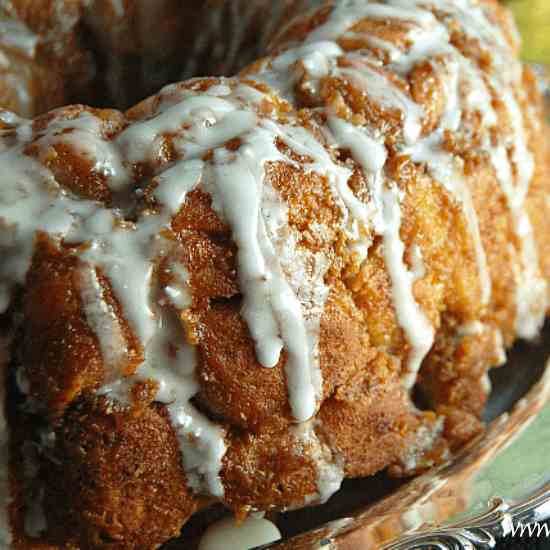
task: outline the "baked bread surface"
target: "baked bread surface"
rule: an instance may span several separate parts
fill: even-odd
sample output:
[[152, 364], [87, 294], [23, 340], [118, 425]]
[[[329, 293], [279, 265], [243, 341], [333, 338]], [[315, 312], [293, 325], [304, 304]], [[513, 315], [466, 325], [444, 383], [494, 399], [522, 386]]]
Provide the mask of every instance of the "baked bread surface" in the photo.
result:
[[[494, 0], [387, 0], [337, 0], [289, 17], [261, 58], [231, 78], [203, 77], [171, 85], [126, 111], [72, 105], [26, 120], [5, 110], [1, 115], [0, 303], [6, 342], [5, 372], [9, 434], [9, 544], [18, 549], [149, 549], [173, 539], [193, 513], [218, 501], [242, 517], [251, 512], [286, 510], [327, 500], [345, 477], [366, 477], [386, 468], [393, 475], [412, 475], [447, 458], [483, 429], [480, 419], [490, 390], [488, 370], [505, 362], [505, 350], [518, 338], [536, 338], [546, 314], [550, 273], [549, 141], [542, 97], [533, 73], [517, 60], [518, 40], [510, 14]], [[102, 37], [101, 51], [120, 59], [115, 40]], [[178, 42], [177, 31], [149, 38]], [[36, 91], [29, 111], [43, 110]], [[43, 24], [54, 25], [52, 12], [44, 12]], [[94, 18], [112, 8], [98, 3]], [[19, 15], [26, 3], [12, 2]], [[72, 85], [66, 72], [59, 81]]]

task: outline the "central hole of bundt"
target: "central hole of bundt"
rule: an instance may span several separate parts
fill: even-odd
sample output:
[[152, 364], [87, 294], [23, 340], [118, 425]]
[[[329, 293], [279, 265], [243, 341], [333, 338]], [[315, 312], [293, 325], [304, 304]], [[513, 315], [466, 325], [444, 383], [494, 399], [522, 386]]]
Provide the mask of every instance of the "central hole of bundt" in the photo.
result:
[[[250, 63], [262, 56], [269, 38], [277, 30], [276, 24], [284, 14], [284, 5], [260, 5], [250, 2], [246, 9], [252, 10], [249, 17], [241, 17], [242, 9], [236, 10], [229, 1], [216, 6], [217, 18], [211, 18], [212, 4], [201, 0], [186, 0], [186, 15], [183, 19], [179, 14], [167, 15], [165, 23], [167, 30], [165, 44], [145, 44], [137, 49], [129, 47], [127, 53], [119, 45], [115, 48], [108, 42], [102, 44], [103, 37], [87, 22], [81, 24], [80, 39], [85, 50], [91, 53], [94, 59], [96, 77], [90, 87], [89, 96], [72, 98], [72, 102], [89, 104], [95, 107], [125, 110], [157, 92], [166, 85], [196, 77], [233, 76]], [[276, 13], [267, 18], [266, 9]]]

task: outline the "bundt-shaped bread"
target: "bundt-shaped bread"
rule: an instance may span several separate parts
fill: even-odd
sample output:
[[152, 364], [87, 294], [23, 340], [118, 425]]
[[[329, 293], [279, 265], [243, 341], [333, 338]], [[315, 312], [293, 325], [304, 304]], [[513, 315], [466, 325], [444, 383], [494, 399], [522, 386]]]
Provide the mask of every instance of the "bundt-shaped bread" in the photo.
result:
[[[219, 501], [242, 517], [253, 511], [287, 510], [327, 500], [345, 477], [367, 477], [385, 468], [397, 475], [411, 475], [443, 459], [482, 430], [480, 417], [490, 390], [488, 368], [504, 363], [505, 351], [517, 337], [535, 338], [546, 315], [550, 274], [550, 148], [541, 95], [533, 74], [517, 60], [518, 37], [508, 12], [494, 0], [333, 0], [288, 19], [262, 58], [233, 78], [198, 78], [171, 85], [125, 112], [72, 105], [26, 120], [6, 111], [0, 115], [0, 308], [5, 344], [10, 475], [0, 479], [10, 496], [4, 536], [16, 549], [153, 549], [174, 537], [197, 510]], [[420, 411], [416, 394], [428, 405]]]

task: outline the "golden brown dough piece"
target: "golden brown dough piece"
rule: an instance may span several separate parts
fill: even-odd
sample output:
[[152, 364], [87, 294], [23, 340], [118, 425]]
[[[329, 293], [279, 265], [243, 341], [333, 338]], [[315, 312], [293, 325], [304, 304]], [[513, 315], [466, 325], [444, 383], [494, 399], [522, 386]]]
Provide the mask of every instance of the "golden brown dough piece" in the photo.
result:
[[[289, 20], [263, 57], [234, 78], [198, 78], [170, 86], [124, 113], [78, 106], [61, 108], [28, 121], [4, 111], [0, 118], [0, 202], [0, 310], [13, 334], [7, 371], [8, 425], [23, 427], [10, 433], [11, 535], [15, 549], [154, 549], [175, 536], [194, 511], [218, 501], [242, 516], [254, 511], [285, 510], [327, 500], [345, 477], [368, 476], [386, 468], [398, 475], [411, 475], [443, 459], [482, 430], [480, 416], [490, 391], [488, 369], [504, 362], [505, 350], [517, 339], [537, 336], [548, 306], [550, 210], [550, 144], [541, 96], [531, 72], [517, 61], [517, 36], [507, 11], [493, 0], [334, 1]], [[411, 398], [413, 389], [423, 392], [431, 410], [418, 410]]]

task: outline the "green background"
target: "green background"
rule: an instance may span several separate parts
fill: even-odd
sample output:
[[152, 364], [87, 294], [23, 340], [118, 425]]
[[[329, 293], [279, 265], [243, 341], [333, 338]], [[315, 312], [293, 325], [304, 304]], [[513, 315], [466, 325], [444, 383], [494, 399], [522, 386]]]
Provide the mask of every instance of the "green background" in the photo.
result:
[[508, 0], [505, 2], [513, 11], [521, 31], [523, 42], [523, 56], [525, 60], [541, 62], [550, 65], [550, 0]]

